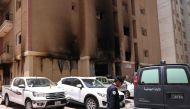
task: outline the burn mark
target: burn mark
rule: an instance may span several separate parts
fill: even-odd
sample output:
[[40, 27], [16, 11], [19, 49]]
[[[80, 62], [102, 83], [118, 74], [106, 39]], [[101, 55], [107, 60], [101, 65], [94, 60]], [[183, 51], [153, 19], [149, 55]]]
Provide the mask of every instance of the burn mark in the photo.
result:
[[109, 60], [114, 58], [114, 43], [113, 28], [114, 24], [113, 23], [113, 18], [109, 16], [113, 16], [113, 11], [109, 9], [112, 9], [112, 5], [110, 0], [110, 2], [100, 0], [96, 0], [96, 10], [97, 12], [102, 14], [103, 18], [100, 20], [97, 19], [97, 27], [96, 25], [97, 33], [97, 54], [102, 54], [100, 55], [96, 55], [96, 58], [100, 60], [105, 58], [105, 59]]
[[64, 66], [64, 60], [60, 60], [60, 59], [56, 62], [58, 62], [58, 66], [61, 73], [62, 74]]

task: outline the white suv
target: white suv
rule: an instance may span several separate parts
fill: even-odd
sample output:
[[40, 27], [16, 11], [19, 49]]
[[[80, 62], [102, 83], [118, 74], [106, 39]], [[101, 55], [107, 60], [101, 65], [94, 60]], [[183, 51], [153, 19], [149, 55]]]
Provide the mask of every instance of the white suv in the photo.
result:
[[[73, 103], [77, 103], [82, 104], [86, 106], [86, 109], [93, 109], [106, 108], [107, 102], [107, 97], [106, 99], [107, 92], [107, 88], [103, 86], [103, 84], [97, 80], [91, 77], [67, 77], [63, 78], [57, 83], [59, 87], [62, 87], [65, 91], [66, 89], [66, 96], [68, 97], [69, 101]], [[119, 92], [120, 98], [120, 103], [121, 107], [125, 107], [125, 101], [124, 94], [121, 92]]]

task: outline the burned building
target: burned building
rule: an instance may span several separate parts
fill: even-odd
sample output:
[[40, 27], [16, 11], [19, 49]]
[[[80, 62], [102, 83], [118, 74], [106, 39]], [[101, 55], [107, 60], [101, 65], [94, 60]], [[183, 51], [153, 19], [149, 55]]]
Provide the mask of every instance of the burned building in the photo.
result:
[[0, 54], [0, 66], [1, 72], [11, 78], [17, 76], [45, 76], [57, 82], [61, 77], [70, 76], [107, 76], [112, 77], [116, 75], [120, 75], [124, 76], [128, 75], [131, 79], [133, 74], [138, 67], [153, 64], [158, 64], [160, 60], [160, 43], [158, 26], [157, 7], [156, 0], [87, 0], [2, 0], [0, 3]]

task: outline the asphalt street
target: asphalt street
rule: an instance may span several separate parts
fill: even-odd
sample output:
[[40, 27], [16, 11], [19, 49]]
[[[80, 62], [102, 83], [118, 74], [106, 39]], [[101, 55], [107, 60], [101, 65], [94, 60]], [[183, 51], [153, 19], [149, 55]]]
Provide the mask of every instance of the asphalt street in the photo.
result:
[[[14, 104], [10, 107], [6, 107], [6, 106], [1, 104], [0, 107], [0, 109], [24, 109], [24, 107], [16, 104]], [[126, 99], [126, 104], [125, 108], [121, 108], [124, 109], [133, 109], [134, 103], [133, 99]], [[85, 109], [85, 107], [78, 105], [71, 104], [67, 105], [64, 109]], [[1, 97], [0, 99], [0, 103], [2, 101]]]

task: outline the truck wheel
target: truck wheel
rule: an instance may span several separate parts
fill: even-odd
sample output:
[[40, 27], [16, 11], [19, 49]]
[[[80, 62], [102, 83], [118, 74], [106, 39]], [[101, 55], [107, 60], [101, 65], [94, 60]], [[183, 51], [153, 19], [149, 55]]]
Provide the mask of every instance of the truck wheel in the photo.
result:
[[11, 104], [9, 100], [9, 96], [7, 95], [5, 95], [5, 104], [7, 107], [11, 105], [9, 104]]
[[86, 109], [98, 109], [99, 105], [98, 107], [98, 101], [93, 97], [88, 97], [85, 101], [85, 103]]
[[25, 103], [25, 109], [33, 109], [31, 100], [27, 100]]

